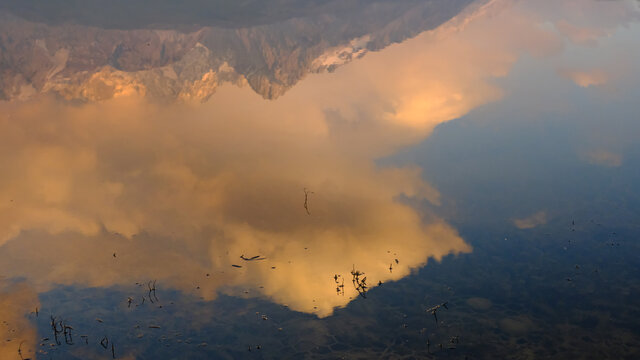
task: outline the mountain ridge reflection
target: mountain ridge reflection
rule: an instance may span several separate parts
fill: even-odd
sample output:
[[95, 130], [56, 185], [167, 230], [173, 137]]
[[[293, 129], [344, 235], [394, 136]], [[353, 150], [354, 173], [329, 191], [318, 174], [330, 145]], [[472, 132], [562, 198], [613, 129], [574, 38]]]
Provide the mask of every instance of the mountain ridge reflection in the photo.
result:
[[[312, 75], [276, 101], [266, 101], [249, 88], [225, 85], [203, 106], [152, 103], [133, 91], [109, 100], [75, 104], [44, 96], [25, 102], [0, 103], [0, 189], [0, 274], [26, 280], [21, 287], [0, 287], [0, 300], [14, 313], [27, 314], [36, 303], [37, 294], [66, 285], [110, 289], [134, 285], [172, 289], [211, 301], [222, 293], [240, 297], [263, 297], [294, 310], [326, 317], [362, 294], [365, 275], [368, 288], [405, 277], [429, 261], [473, 251], [460, 235], [432, 209], [440, 203], [440, 194], [424, 180], [421, 168], [377, 164], [378, 160], [425, 139], [437, 125], [464, 115], [505, 95], [494, 79], [506, 76], [522, 54], [541, 56], [562, 51], [566, 35], [523, 10], [502, 14], [497, 6], [482, 14], [481, 22], [463, 18], [335, 70], [332, 74]], [[511, 219], [518, 228], [535, 228], [553, 217], [542, 211]], [[609, 151], [588, 154], [602, 165], [619, 166], [623, 158]], [[25, 347], [33, 348], [30, 331], [24, 331]], [[475, 44], [488, 37], [494, 40], [481, 50]], [[344, 295], [340, 291], [338, 279], [345, 279]], [[589, 84], [568, 76], [578, 86]], [[6, 351], [15, 355], [16, 347], [7, 346]], [[616, 78], [603, 76], [602, 83]], [[585, 33], [607, 34], [605, 30]], [[577, 41], [591, 43], [580, 36]]]

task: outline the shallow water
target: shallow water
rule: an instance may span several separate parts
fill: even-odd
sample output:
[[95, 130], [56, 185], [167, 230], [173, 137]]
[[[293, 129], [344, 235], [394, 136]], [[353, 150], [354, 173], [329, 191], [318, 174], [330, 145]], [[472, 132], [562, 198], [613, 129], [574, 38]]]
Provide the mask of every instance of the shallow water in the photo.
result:
[[121, 20], [86, 15], [96, 4], [69, 11], [70, 2], [58, 1], [52, 14], [15, 2], [0, 7], [0, 97], [0, 359], [225, 359], [248, 358], [407, 359], [430, 358], [477, 359], [634, 359], [640, 357], [640, 242], [640, 107], [640, 11], [638, 1], [428, 1], [408, 0], [312, 4], [302, 1], [238, 4], [208, 17], [190, 7], [167, 10], [164, 5], [141, 17], [133, 11]]

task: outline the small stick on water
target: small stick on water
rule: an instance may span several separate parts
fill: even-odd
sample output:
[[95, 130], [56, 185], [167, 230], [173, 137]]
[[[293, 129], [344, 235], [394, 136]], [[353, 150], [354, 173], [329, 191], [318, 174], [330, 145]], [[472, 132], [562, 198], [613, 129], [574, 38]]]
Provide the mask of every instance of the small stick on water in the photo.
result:
[[22, 352], [21, 347], [24, 341], [22, 341], [19, 346], [18, 351], [19, 357], [20, 355], [21, 360], [25, 360], [24, 359], [22, 355]]
[[156, 280], [152, 280], [154, 281], [149, 281], [147, 285], [148, 285], [149, 293], [148, 291], [148, 296], [150, 299], [151, 303], [154, 303], [154, 299], [153, 301], [154, 297], [156, 302], [158, 302], [159, 301], [156, 294]]
[[241, 255], [240, 258], [246, 261], [260, 260], [264, 260], [267, 258], [262, 257], [259, 255], [258, 255], [248, 258], [243, 255]]
[[156, 301], [157, 302], [160, 300], [157, 298], [156, 287], [156, 280], [153, 280], [153, 294]]
[[112, 358], [115, 359], [115, 352], [114, 345], [112, 342], [111, 346]]
[[443, 303], [432, 307], [426, 310], [426, 312], [429, 312], [433, 315], [436, 322], [436, 326], [438, 324], [437, 311], [440, 307], [445, 307], [443, 308], [448, 309], [447, 305], [447, 301]]
[[304, 200], [304, 207], [308, 215], [311, 215], [308, 204], [309, 196], [310, 194], [314, 194], [314, 192], [312, 192], [304, 188], [305, 199]]
[[[361, 297], [366, 298], [366, 295], [368, 287], [366, 283], [366, 279], [367, 279], [364, 273], [359, 271], [355, 269], [355, 265], [354, 265], [351, 272], [352, 276], [352, 282], [355, 288]], [[359, 277], [364, 276], [361, 278]]]

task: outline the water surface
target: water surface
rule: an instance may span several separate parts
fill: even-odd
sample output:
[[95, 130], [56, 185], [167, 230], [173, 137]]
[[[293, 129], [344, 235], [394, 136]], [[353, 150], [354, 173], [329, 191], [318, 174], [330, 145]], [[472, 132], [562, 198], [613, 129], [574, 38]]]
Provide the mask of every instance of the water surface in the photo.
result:
[[[0, 166], [0, 358], [5, 359], [192, 359], [280, 358], [633, 359], [639, 357], [640, 191], [640, 86], [640, 9], [637, 1], [408, 1], [332, 2], [291, 1], [248, 2], [213, 10], [205, 3], [177, 9], [175, 18], [166, 3], [141, 16], [128, 6], [143, 6], [145, 1], [112, 4], [101, 14], [97, 0], [76, 8], [71, 1], [52, 2], [53, 12], [40, 11], [37, 2], [8, 2], [0, 8]], [[114, 10], [131, 14], [116, 21], [105, 15]]]

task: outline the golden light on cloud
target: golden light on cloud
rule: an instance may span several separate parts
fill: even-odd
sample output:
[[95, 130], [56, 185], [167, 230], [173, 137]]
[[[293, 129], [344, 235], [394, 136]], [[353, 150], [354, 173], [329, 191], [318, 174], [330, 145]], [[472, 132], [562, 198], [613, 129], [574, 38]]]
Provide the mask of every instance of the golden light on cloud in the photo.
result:
[[560, 75], [561, 75], [569, 79], [579, 86], [586, 88], [593, 86], [598, 86], [605, 85], [609, 79], [609, 77], [605, 71], [597, 69], [591, 70], [572, 70], [566, 69], [560, 71]]
[[5, 359], [10, 359], [17, 358], [20, 352], [24, 359], [30, 358], [34, 359], [37, 349], [37, 329], [32, 325], [27, 317], [39, 307], [37, 295], [26, 283], [12, 283], [0, 277], [0, 358]]
[[539, 211], [527, 217], [519, 219], [514, 219], [513, 222], [516, 227], [520, 229], [529, 229], [534, 228], [538, 226], [546, 224], [548, 220], [547, 217], [546, 212], [542, 211]]
[[589, 163], [602, 166], [609, 167], [617, 167], [622, 165], [623, 159], [620, 154], [603, 149], [598, 149], [596, 150], [588, 151], [583, 155]]
[[[39, 292], [59, 283], [86, 286], [113, 286], [156, 278], [164, 286], [197, 293], [210, 300], [220, 292], [266, 296], [293, 309], [325, 316], [359, 295], [351, 281], [351, 270], [365, 272], [370, 287], [381, 281], [398, 280], [435, 258], [472, 251], [455, 230], [434, 214], [426, 214], [402, 201], [403, 197], [439, 205], [439, 193], [422, 179], [421, 169], [376, 166], [376, 160], [427, 137], [436, 125], [462, 116], [477, 107], [500, 98], [503, 90], [491, 80], [506, 75], [523, 51], [539, 55], [557, 51], [562, 42], [552, 30], [540, 26], [537, 18], [516, 8], [505, 12], [484, 8], [481, 16], [454, 19], [444, 26], [338, 68], [334, 73], [310, 76], [276, 101], [266, 101], [246, 86], [224, 85], [208, 103], [198, 106], [183, 103], [159, 104], [143, 99], [144, 89], [123, 81], [99, 79], [85, 91], [92, 91], [92, 98], [101, 98], [101, 91], [119, 96], [91, 103], [71, 104], [44, 97], [28, 102], [0, 103], [0, 246], [0, 272], [11, 277], [25, 277]], [[543, 212], [514, 221], [517, 227], [533, 227], [547, 221]], [[345, 279], [345, 294], [336, 293], [335, 275]], [[482, 38], [494, 40], [480, 48]], [[241, 256], [265, 258], [247, 261]]]
[[[326, 131], [320, 111], [299, 107], [295, 119], [287, 120], [292, 107], [259, 99], [248, 89], [228, 89], [230, 96], [256, 103], [245, 111], [233, 108], [235, 102], [212, 102], [204, 106], [155, 105], [134, 97], [76, 106], [43, 100], [22, 104], [3, 104], [6, 116], [0, 121], [2, 161], [7, 171], [0, 175], [2, 247], [0, 271], [10, 276], [25, 276], [42, 290], [55, 283], [91, 286], [110, 286], [154, 278], [168, 286], [190, 291], [199, 286], [204, 297], [213, 298], [217, 292], [249, 288], [295, 309], [325, 316], [357, 296], [355, 288], [346, 287], [345, 296], [336, 295], [333, 278], [336, 273], [349, 279], [353, 266], [366, 273], [370, 284], [402, 278], [431, 259], [472, 250], [451, 227], [436, 218], [421, 216], [416, 209], [397, 200], [401, 194], [437, 204], [439, 193], [423, 181], [417, 168], [379, 168], [361, 152], [351, 152], [348, 144], [336, 140]], [[241, 257], [262, 256], [266, 260], [244, 261]], [[305, 188], [309, 189], [307, 210], [304, 206]], [[375, 136], [362, 141], [373, 147]], [[44, 121], [52, 113], [56, 121]], [[203, 281], [206, 272], [214, 275]]]

